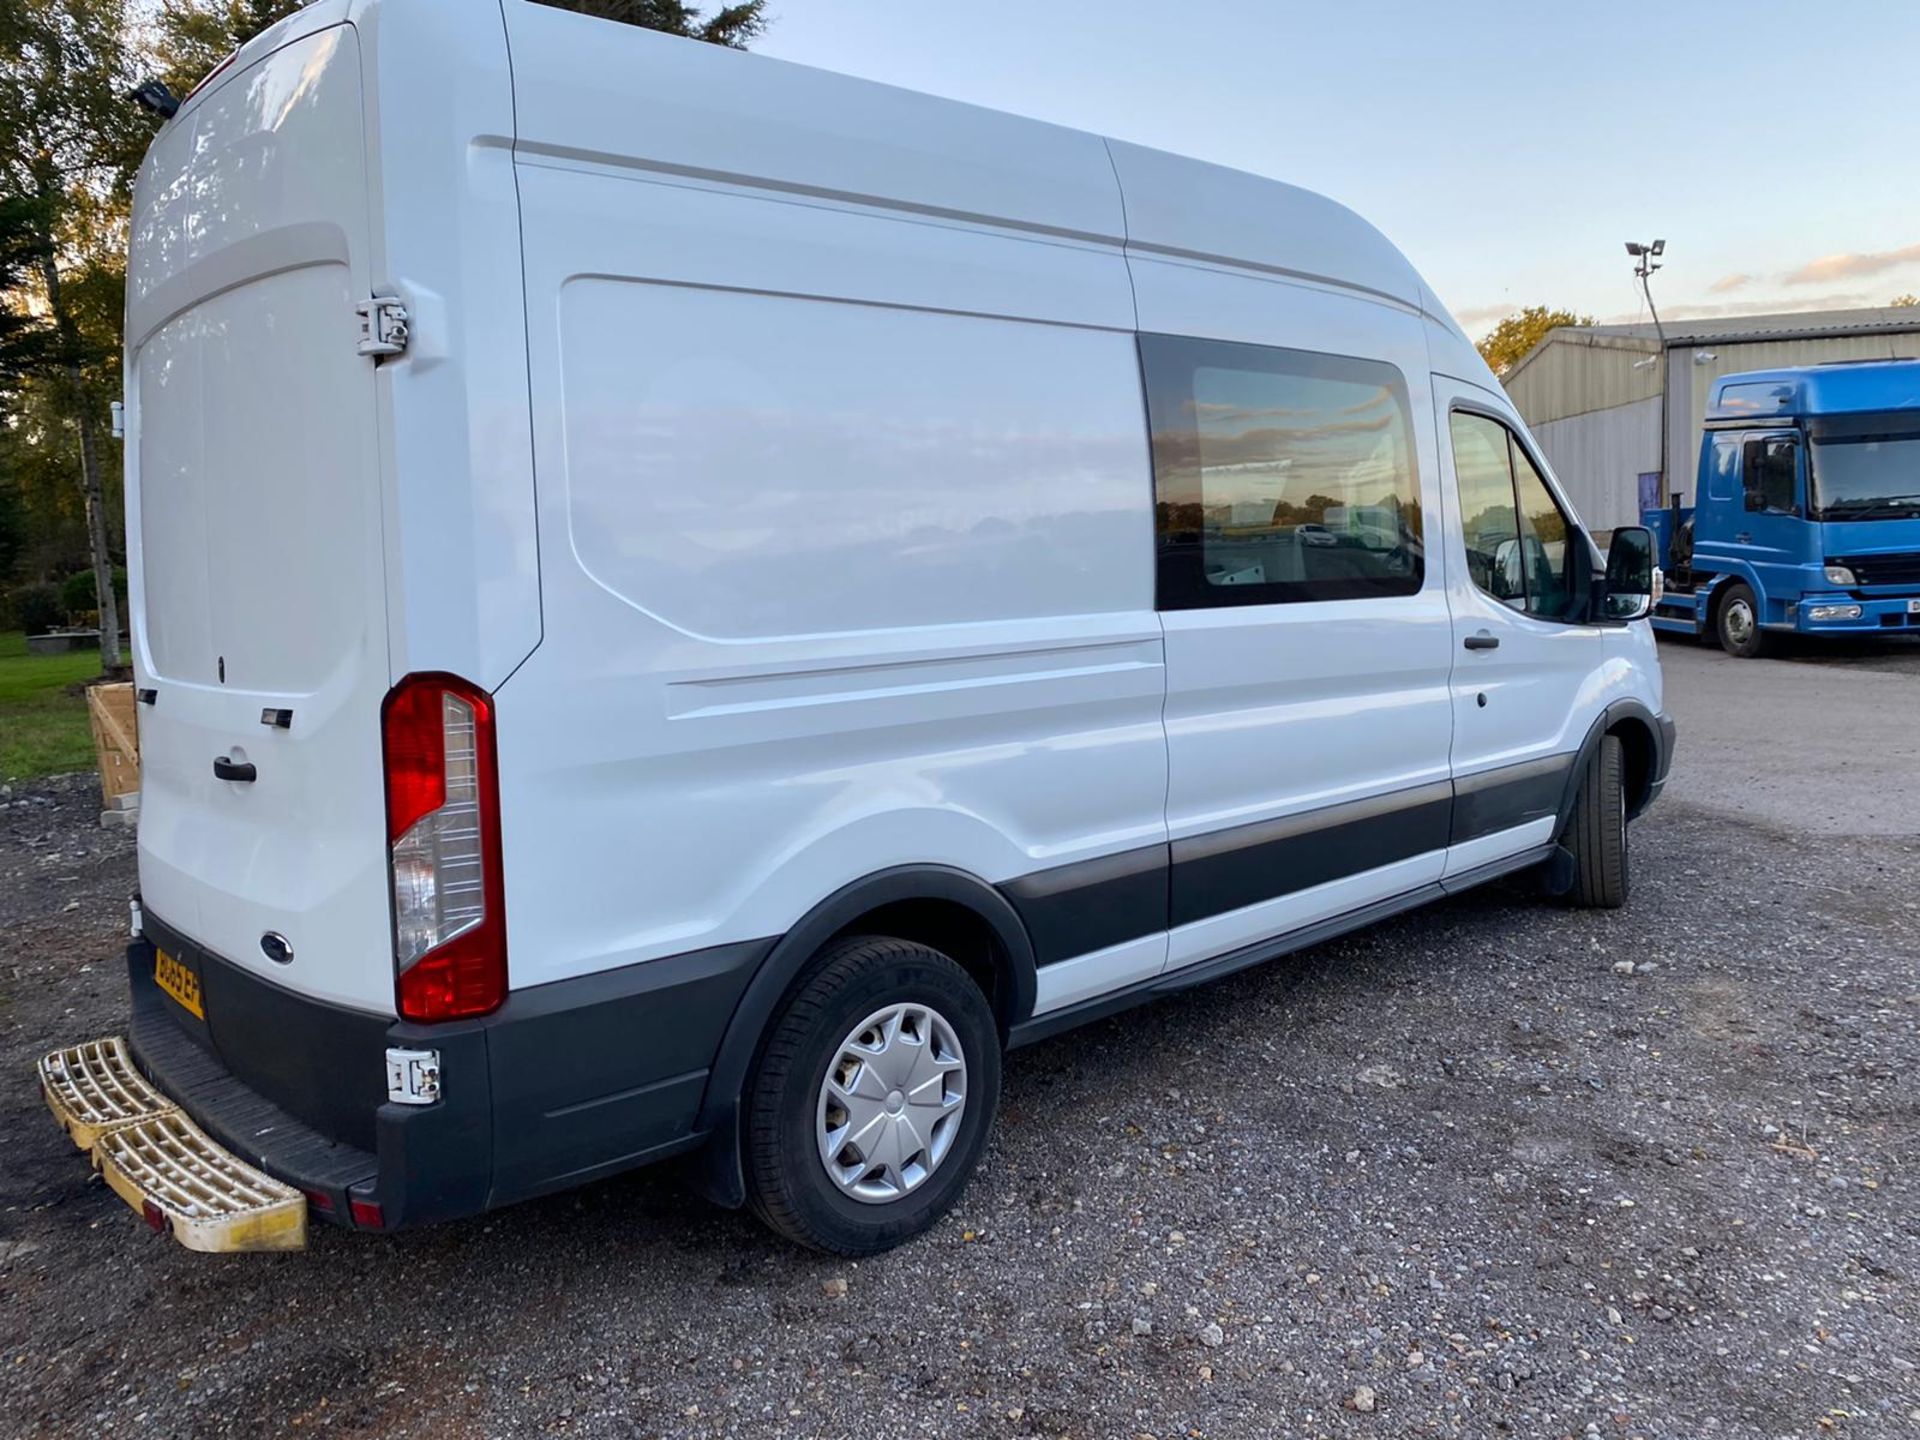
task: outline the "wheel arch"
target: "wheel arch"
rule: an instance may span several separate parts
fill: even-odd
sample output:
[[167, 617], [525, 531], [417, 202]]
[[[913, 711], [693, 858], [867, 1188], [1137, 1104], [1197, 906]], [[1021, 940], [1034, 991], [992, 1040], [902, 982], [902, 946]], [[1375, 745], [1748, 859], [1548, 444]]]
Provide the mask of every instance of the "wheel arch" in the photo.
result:
[[709, 1134], [691, 1177], [697, 1189], [717, 1203], [736, 1208], [745, 1201], [745, 1177], [740, 1146], [741, 1103], [746, 1086], [773, 1021], [811, 961], [831, 941], [848, 934], [882, 934], [926, 944], [950, 955], [982, 985], [993, 1007], [1003, 1042], [1011, 1028], [1032, 1014], [1036, 993], [1036, 962], [1030, 938], [1015, 908], [994, 886], [965, 871], [942, 865], [896, 866], [848, 884], [818, 904], [777, 941], [746, 987], [720, 1042], [695, 1125]]
[[1651, 710], [1638, 700], [1626, 699], [1613, 702], [1593, 721], [1568, 773], [1558, 811], [1555, 835], [1563, 836], [1569, 823], [1582, 778], [1606, 735], [1615, 734], [1621, 739], [1624, 751], [1628, 819], [1635, 818], [1647, 807], [1653, 796], [1655, 778], [1660, 771], [1661, 726]]
[[1714, 575], [1707, 597], [1706, 634], [1717, 641], [1722, 610], [1729, 595], [1737, 585], [1744, 585], [1753, 596], [1756, 609], [1755, 620], [1758, 625], [1764, 618], [1764, 606], [1763, 591], [1752, 568], [1743, 562], [1726, 562], [1730, 568]]

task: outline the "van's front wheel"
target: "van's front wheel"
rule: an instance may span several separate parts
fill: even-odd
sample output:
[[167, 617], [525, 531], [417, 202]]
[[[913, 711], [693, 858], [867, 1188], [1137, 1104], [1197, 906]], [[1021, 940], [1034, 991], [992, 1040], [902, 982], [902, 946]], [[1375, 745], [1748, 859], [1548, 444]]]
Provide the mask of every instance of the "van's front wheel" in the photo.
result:
[[957, 1199], [977, 1161], [999, 1097], [1001, 1048], [993, 1014], [979, 986], [950, 958], [922, 945], [879, 936], [838, 941], [818, 958], [774, 1027], [747, 1094], [745, 1155], [752, 1207], [771, 1228], [804, 1245], [846, 1256], [885, 1250], [929, 1228]]
[[1618, 908], [1626, 903], [1629, 891], [1629, 855], [1626, 807], [1624, 747], [1618, 735], [1603, 735], [1600, 745], [1581, 780], [1563, 843], [1574, 860], [1574, 881], [1566, 897], [1571, 904], [1587, 908]]

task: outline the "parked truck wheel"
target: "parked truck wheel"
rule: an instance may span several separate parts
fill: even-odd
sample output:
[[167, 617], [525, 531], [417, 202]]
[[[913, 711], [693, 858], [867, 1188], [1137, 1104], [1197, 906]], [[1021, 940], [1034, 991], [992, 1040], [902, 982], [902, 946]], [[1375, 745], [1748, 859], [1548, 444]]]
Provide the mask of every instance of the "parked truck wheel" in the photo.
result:
[[819, 956], [774, 1026], [746, 1097], [745, 1157], [752, 1208], [771, 1228], [800, 1244], [855, 1257], [889, 1248], [931, 1227], [958, 1198], [977, 1162], [997, 1106], [1002, 1052], [994, 1015], [980, 987], [954, 960], [924, 945], [883, 937], [856, 937], [837, 942]]
[[1630, 875], [1623, 744], [1616, 735], [1605, 736], [1582, 778], [1563, 843], [1574, 858], [1574, 881], [1566, 897], [1569, 903], [1584, 908], [1620, 908], [1628, 899]]
[[1757, 658], [1763, 654], [1767, 644], [1767, 635], [1760, 625], [1758, 604], [1752, 589], [1743, 582], [1731, 582], [1716, 611], [1716, 629], [1720, 644], [1725, 652], [1738, 658]]

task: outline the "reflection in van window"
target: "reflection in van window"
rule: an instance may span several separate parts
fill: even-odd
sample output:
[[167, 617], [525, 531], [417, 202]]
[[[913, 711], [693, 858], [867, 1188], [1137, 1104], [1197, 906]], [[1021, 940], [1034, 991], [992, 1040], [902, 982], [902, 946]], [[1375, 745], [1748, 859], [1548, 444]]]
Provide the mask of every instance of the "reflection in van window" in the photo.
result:
[[1152, 432], [1162, 609], [1416, 594], [1423, 579], [1422, 522], [1406, 391], [1398, 370], [1384, 363], [1238, 344], [1143, 334], [1141, 344]]
[[1454, 461], [1469, 574], [1476, 587], [1515, 609], [1524, 610], [1526, 602], [1523, 574], [1517, 563], [1509, 564], [1517, 556], [1520, 532], [1515, 505], [1506, 427], [1484, 416], [1455, 411], [1451, 424]]
[[1576, 547], [1570, 542], [1573, 531], [1542, 476], [1518, 443], [1510, 441], [1514, 461], [1516, 486], [1522, 527], [1523, 551], [1527, 564], [1528, 612], [1550, 618], [1568, 618], [1573, 595], [1568, 568]]
[[1537, 468], [1506, 426], [1484, 415], [1455, 411], [1450, 424], [1456, 481], [1461, 505], [1463, 539], [1470, 578], [1477, 587], [1512, 608], [1549, 619], [1569, 619], [1577, 601], [1569, 565], [1581, 548], [1575, 539], [1576, 532]]

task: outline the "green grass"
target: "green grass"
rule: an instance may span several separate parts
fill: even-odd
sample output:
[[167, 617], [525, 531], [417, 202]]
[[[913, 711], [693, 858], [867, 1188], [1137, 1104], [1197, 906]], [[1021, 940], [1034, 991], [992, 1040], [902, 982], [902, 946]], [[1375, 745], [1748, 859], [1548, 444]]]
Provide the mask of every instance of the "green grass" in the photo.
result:
[[98, 651], [88, 650], [46, 657], [28, 655], [22, 632], [0, 633], [0, 780], [13, 781], [46, 775], [95, 769], [96, 761], [84, 695], [68, 693], [69, 686], [95, 678], [101, 671]]

